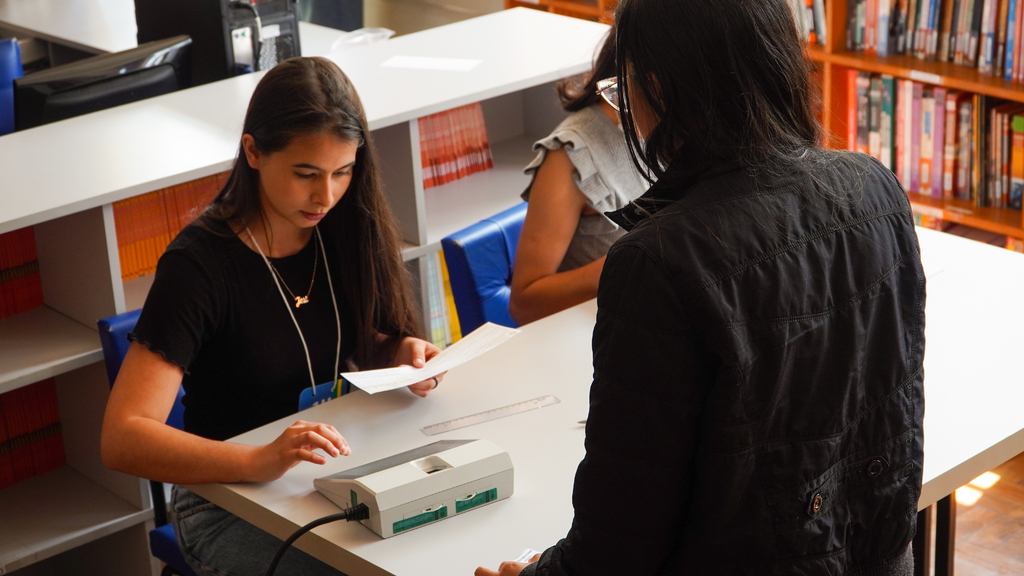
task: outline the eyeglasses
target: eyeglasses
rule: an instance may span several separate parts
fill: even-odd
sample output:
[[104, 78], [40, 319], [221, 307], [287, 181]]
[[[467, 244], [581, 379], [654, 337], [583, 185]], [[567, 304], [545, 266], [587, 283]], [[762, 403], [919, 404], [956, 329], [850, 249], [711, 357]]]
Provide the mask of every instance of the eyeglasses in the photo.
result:
[[619, 110], [620, 95], [617, 77], [610, 77], [597, 82], [597, 94], [615, 110]]

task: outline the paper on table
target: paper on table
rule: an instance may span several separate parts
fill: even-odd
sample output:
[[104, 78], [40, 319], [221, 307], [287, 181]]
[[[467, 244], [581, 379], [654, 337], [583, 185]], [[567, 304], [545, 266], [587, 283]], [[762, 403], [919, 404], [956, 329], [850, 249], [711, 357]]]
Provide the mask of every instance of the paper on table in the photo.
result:
[[534, 555], [542, 553], [541, 552], [528, 548], [527, 548], [513, 561], [518, 562], [530, 562]]
[[463, 72], [471, 70], [483, 61], [476, 59], [429, 57], [396, 55], [381, 63], [382, 67], [426, 70], [447, 71], [459, 71]]
[[496, 347], [521, 331], [487, 322], [431, 359], [421, 368], [417, 369], [409, 366], [344, 373], [341, 376], [362, 390], [372, 394], [407, 386], [425, 380], [454, 368]]

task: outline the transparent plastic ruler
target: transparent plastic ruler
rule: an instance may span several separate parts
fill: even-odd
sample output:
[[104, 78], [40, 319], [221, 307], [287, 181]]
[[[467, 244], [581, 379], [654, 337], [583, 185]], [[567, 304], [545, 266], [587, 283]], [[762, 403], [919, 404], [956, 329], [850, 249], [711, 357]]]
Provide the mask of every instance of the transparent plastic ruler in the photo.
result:
[[427, 426], [420, 429], [427, 435], [431, 436], [512, 415], [559, 403], [559, 399], [552, 395], [546, 395], [540, 397], [509, 405], [478, 413]]

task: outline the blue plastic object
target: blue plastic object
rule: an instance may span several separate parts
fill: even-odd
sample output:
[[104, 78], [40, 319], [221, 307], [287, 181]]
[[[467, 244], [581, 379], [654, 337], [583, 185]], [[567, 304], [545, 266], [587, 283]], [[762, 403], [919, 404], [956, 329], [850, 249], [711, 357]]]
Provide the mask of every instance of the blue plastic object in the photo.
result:
[[176, 573], [182, 576], [196, 576], [194, 572], [189, 568], [178, 544], [173, 524], [168, 523], [156, 528], [149, 533], [149, 538], [151, 553], [154, 557], [162, 561]]
[[445, 238], [441, 241], [461, 330], [465, 335], [487, 322], [513, 327], [519, 326], [511, 317], [508, 310], [512, 272], [519, 238], [527, 209], [525, 202], [483, 220]]
[[[112, 387], [130, 344], [127, 335], [132, 331], [139, 317], [141, 310], [136, 310], [99, 320], [98, 325], [105, 364], [109, 382]], [[175, 403], [169, 415], [166, 423], [180, 430], [184, 430], [183, 419], [184, 407], [182, 401], [184, 390], [179, 387]]]
[[[149, 533], [151, 554], [167, 565], [163, 574], [175, 573], [184, 576], [197, 576], [186, 563], [178, 544], [173, 525], [167, 523], [165, 510], [166, 504], [162, 483], [152, 482], [155, 516], [158, 527]], [[97, 322], [109, 381], [112, 387], [131, 343], [126, 336], [134, 329], [141, 311], [137, 310], [102, 319]], [[183, 429], [183, 388], [179, 387], [175, 403], [167, 420], [167, 424], [176, 428]]]
[[0, 39], [0, 136], [15, 131], [14, 88], [13, 90], [13, 81], [23, 75], [21, 60], [20, 48], [15, 38]]

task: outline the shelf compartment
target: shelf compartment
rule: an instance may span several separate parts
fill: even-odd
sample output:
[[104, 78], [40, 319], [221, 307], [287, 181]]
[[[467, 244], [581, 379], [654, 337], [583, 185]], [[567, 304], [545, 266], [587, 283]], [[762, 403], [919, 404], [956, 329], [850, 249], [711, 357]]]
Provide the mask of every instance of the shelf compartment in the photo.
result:
[[153, 518], [153, 509], [139, 510], [70, 467], [65, 466], [46, 474], [32, 478], [0, 491], [0, 508], [3, 512], [3, 521], [0, 525], [0, 573], [7, 573], [80, 546]]
[[961, 200], [948, 200], [935, 198], [911, 192], [907, 193], [914, 211], [925, 215], [987, 231], [1019, 238], [1024, 238], [1024, 228], [1021, 212], [1006, 208], [976, 207], [971, 201]]
[[62, 374], [89, 364], [102, 361], [103, 355], [96, 329], [92, 329], [44, 305], [0, 321], [0, 394], [43, 379]]
[[535, 156], [532, 145], [539, 138], [524, 135], [511, 138], [491, 145], [494, 167], [490, 169], [444, 185], [430, 188], [424, 192], [427, 221], [427, 242], [421, 246], [407, 247], [403, 253], [403, 259], [410, 260], [440, 250], [441, 239], [468, 226], [521, 202], [520, 194], [524, 191], [530, 180], [522, 171]]

